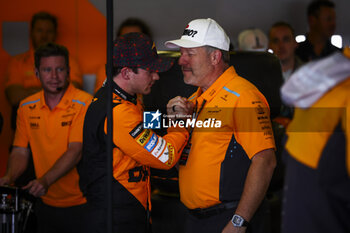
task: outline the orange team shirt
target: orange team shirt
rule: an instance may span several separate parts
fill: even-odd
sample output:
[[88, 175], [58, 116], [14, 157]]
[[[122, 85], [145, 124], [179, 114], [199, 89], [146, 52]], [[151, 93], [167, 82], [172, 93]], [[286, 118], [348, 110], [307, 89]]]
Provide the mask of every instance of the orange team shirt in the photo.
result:
[[99, 68], [96, 75], [96, 80], [95, 84], [94, 93], [95, 93], [101, 88], [103, 84], [106, 79], [106, 72], [105, 65], [104, 65], [100, 67]]
[[[82, 134], [84, 118], [87, 108], [91, 101], [92, 97], [90, 94], [75, 88], [71, 83], [58, 105], [52, 110], [46, 105], [43, 90], [21, 101], [18, 111], [17, 126], [13, 145], [19, 147], [30, 147], [32, 151], [36, 177], [42, 177], [54, 164], [68, 148], [68, 144], [72, 142], [82, 142]], [[47, 193], [42, 198], [43, 202], [49, 205], [59, 207], [67, 207], [82, 204], [86, 202], [79, 188], [79, 177], [75, 168], [50, 186]]]
[[336, 133], [335, 132], [336, 127], [340, 122], [342, 131], [347, 135], [346, 140], [346, 163], [348, 173], [350, 177], [350, 152], [349, 147], [350, 143], [350, 139], [349, 135], [350, 131], [350, 96], [349, 92], [350, 88], [350, 76], [346, 81], [342, 82], [327, 93], [314, 104], [311, 108], [305, 109], [296, 108], [292, 122], [288, 126], [287, 131], [288, 139], [286, 145], [286, 149], [293, 158], [305, 165], [314, 169], [317, 168], [325, 147], [332, 134]]
[[[222, 171], [225, 157], [228, 155], [235, 157], [235, 149], [239, 147], [250, 165], [250, 160], [254, 155], [263, 150], [268, 149], [275, 148], [274, 140], [269, 116], [270, 114], [268, 104], [265, 98], [254, 85], [237, 75], [234, 68], [231, 66], [202, 94], [200, 88], [188, 99], [194, 103], [197, 103], [198, 120], [204, 121], [209, 119], [213, 122], [221, 121], [221, 126], [216, 129], [214, 123], [208, 128], [194, 128], [191, 138], [191, 149], [186, 165], [180, 165], [179, 174], [180, 196], [182, 201], [188, 209], [205, 208], [221, 203], [223, 194], [220, 186], [225, 172], [225, 177], [236, 176], [231, 173], [237, 168], [230, 166], [224, 171]], [[239, 174], [239, 179], [242, 187], [233, 192], [229, 191], [225, 201], [233, 201], [240, 198], [245, 178], [245, 175]], [[234, 186], [238, 184], [228, 178], [228, 186]], [[232, 139], [234, 144], [231, 151], [229, 146]], [[200, 110], [204, 100], [206, 102], [201, 111]], [[245, 167], [249, 168], [246, 161]], [[234, 163], [234, 166], [242, 166]]]
[[[36, 76], [34, 70], [35, 70], [34, 57], [34, 49], [31, 48], [30, 50], [24, 53], [17, 55], [10, 60], [7, 70], [6, 75], [6, 81], [5, 86], [7, 87], [11, 85], [21, 85], [25, 88], [34, 87], [41, 87], [40, 80]], [[70, 73], [70, 80], [76, 82], [82, 86], [82, 76], [76, 61], [70, 57], [69, 59]]]
[[[147, 198], [150, 198], [150, 188], [149, 179], [141, 179], [136, 182], [132, 182], [131, 172], [133, 177], [141, 177], [140, 171], [132, 171], [136, 168], [141, 166], [143, 171], [147, 171], [149, 176], [149, 167], [161, 169], [169, 169], [176, 164], [188, 139], [188, 131], [184, 128], [168, 128], [168, 134], [162, 137], [158, 136], [152, 129], [143, 129], [143, 109], [139, 100], [137, 99], [136, 104], [125, 100], [114, 94], [114, 103], [118, 105], [113, 108], [113, 141], [116, 147], [113, 151], [113, 177], [117, 180], [131, 193], [136, 197], [145, 208], [147, 204]], [[105, 133], [106, 132], [106, 120], [105, 122]]]

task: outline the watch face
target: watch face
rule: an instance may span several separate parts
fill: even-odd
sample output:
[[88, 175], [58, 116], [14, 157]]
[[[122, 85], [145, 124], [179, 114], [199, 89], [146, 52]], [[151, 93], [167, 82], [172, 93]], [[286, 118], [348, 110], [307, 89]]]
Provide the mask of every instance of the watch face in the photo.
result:
[[244, 219], [242, 217], [235, 215], [234, 215], [232, 219], [232, 222], [234, 226], [236, 226], [241, 227], [243, 224]]

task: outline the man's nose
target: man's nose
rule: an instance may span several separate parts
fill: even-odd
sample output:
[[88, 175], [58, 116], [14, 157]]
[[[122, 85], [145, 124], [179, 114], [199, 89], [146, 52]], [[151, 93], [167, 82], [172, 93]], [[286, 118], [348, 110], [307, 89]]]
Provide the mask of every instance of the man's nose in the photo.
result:
[[51, 73], [53, 78], [57, 78], [58, 76], [58, 71], [56, 69], [52, 69], [52, 72]]
[[186, 62], [186, 60], [184, 56], [182, 55], [181, 55], [178, 62], [179, 65], [184, 65]]

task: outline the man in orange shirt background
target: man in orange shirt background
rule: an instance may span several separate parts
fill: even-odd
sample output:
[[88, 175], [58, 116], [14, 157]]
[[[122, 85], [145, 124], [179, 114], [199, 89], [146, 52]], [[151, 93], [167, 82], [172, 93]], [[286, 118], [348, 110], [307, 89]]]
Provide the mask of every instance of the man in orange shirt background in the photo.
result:
[[[47, 43], [55, 41], [57, 36], [57, 28], [58, 26], [56, 17], [46, 12], [39, 12], [34, 14], [31, 21], [30, 37], [31, 41], [31, 47], [27, 52], [17, 55], [10, 60], [6, 73], [5, 92], [8, 100], [13, 107], [12, 116], [12, 128], [15, 129], [16, 113], [19, 102], [25, 98], [37, 92], [41, 89], [41, 84], [34, 73], [34, 51], [41, 46]], [[70, 58], [70, 78], [72, 82], [76, 87], [81, 88], [82, 86], [82, 77], [80, 70], [76, 61]]]
[[36, 178], [22, 188], [27, 189], [29, 193], [42, 199], [36, 202], [36, 214], [38, 222], [38, 233], [51, 232], [81, 232], [80, 219], [84, 212], [86, 201], [81, 192], [78, 185], [79, 177], [75, 167], [80, 160], [82, 147], [82, 132], [85, 113], [92, 98], [90, 94], [84, 92], [74, 87], [70, 82], [69, 56], [68, 51], [65, 47], [53, 43], [49, 43], [37, 49], [35, 53], [35, 73], [42, 85], [42, 91], [28, 97], [21, 101], [18, 112], [15, 137], [5, 176], [0, 179], [0, 185], [11, 185], [23, 173], [27, 166], [31, 150], [33, 158]]

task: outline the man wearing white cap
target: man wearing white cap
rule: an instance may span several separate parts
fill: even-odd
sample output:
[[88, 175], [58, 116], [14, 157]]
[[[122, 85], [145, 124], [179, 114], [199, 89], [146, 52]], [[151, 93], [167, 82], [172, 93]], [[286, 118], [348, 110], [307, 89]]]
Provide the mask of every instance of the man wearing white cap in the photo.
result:
[[179, 173], [180, 197], [189, 212], [185, 228], [187, 232], [206, 232], [210, 233], [221, 232], [256, 232], [253, 226], [247, 227], [254, 214], [263, 200], [276, 164], [274, 152], [275, 147], [269, 114], [269, 107], [265, 98], [256, 87], [236, 73], [234, 67], [229, 65], [229, 48], [230, 40], [222, 28], [213, 19], [197, 19], [190, 22], [185, 29], [180, 40], [166, 41], [165, 45], [170, 48], [180, 48], [181, 56], [178, 61], [182, 68], [185, 83], [198, 86], [198, 90], [193, 95], [187, 99], [178, 96], [170, 100], [167, 107], [177, 113], [187, 111], [190, 102], [194, 104], [193, 113], [193, 118], [196, 122], [213, 119], [220, 123], [220, 127], [212, 128], [200, 128], [201, 124], [195, 124], [195, 127], [189, 129], [190, 139], [180, 160]]

